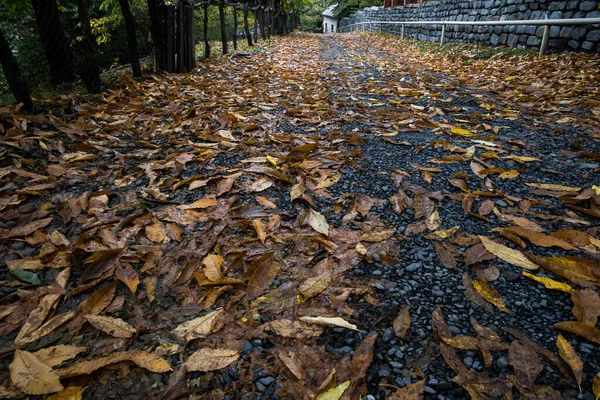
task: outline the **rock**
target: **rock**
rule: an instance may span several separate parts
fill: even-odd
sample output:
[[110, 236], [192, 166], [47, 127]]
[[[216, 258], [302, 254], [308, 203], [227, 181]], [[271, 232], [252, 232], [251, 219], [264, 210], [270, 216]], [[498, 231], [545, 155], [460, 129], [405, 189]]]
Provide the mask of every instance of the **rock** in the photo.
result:
[[259, 381], [259, 382], [266, 386], [268, 386], [272, 384], [272, 383], [276, 381], [276, 379], [275, 378], [271, 376], [266, 376], [268, 377], [262, 378]]
[[424, 392], [427, 393], [431, 394], [435, 394], [437, 392], [434, 389], [428, 386], [425, 386], [424, 388]]
[[503, 200], [497, 200], [496, 199], [495, 204], [501, 207], [508, 207], [508, 204]]
[[10, 220], [6, 222], [6, 226], [9, 226], [7, 227], [12, 228], [16, 226], [17, 224], [17, 222], [13, 220]]
[[467, 368], [471, 368], [473, 366], [473, 362], [474, 362], [473, 358], [469, 356], [466, 357], [462, 359], [464, 360], [462, 360], [464, 364]]
[[381, 258], [379, 254], [375, 253], [372, 256], [373, 261], [378, 262], [376, 263], [380, 263], [381, 262]]
[[28, 214], [34, 211], [38, 208], [36, 204], [32, 203], [27, 203], [18, 207], [18, 212], [22, 214]]
[[522, 275], [511, 271], [503, 271], [503, 273], [502, 273], [504, 277], [507, 281], [512, 282], [517, 280], [521, 278]]
[[405, 270], [409, 272], [413, 272], [423, 267], [423, 263], [419, 261], [411, 264], [406, 267]]
[[579, 5], [579, 9], [582, 11], [591, 11], [597, 8], [597, 1], [584, 1]]
[[11, 249], [19, 251], [23, 250], [26, 246], [26, 243], [24, 242], [16, 242], [11, 245]]

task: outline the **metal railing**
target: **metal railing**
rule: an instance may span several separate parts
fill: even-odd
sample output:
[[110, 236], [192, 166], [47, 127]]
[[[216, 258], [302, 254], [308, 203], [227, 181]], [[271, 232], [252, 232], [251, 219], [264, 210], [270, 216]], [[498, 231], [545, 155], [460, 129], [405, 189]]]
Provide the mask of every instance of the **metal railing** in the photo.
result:
[[[442, 25], [440, 40], [440, 45], [444, 45], [446, 29], [446, 25], [471, 26], [500, 26], [515, 25], [544, 26], [544, 29], [539, 51], [540, 56], [544, 53], [547, 47], [549, 38], [550, 26], [594, 25], [600, 24], [600, 18], [574, 18], [572, 19], [553, 19], [531, 20], [477, 21], [397, 21], [390, 22], [386, 21], [376, 21], [360, 22], [338, 28], [338, 32], [342, 33], [358, 30], [377, 30], [372, 27], [379, 27], [379, 31], [383, 31], [383, 26], [388, 25], [401, 25], [401, 37], [404, 37], [404, 31], [405, 25]], [[369, 29], [365, 29], [368, 25]]]

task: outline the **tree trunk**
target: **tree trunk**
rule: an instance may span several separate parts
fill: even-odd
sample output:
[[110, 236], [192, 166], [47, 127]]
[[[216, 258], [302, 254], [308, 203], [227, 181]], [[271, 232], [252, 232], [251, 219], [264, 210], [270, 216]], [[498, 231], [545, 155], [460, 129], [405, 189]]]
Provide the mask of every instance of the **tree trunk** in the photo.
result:
[[266, 22], [268, 13], [265, 13], [265, 10], [261, 9], [260, 12], [261, 29], [261, 33], [263, 41], [266, 41], [267, 39], [267, 31]]
[[258, 9], [255, 9], [254, 12], [254, 41], [257, 42], [258, 42], [258, 17], [259, 19], [258, 13]]
[[245, 34], [248, 44], [248, 46], [253, 46], [252, 38], [250, 32], [248, 21], [248, 1], [247, 1], [244, 6], [243, 12], [244, 26], [244, 30]]
[[23, 104], [22, 109], [28, 112], [33, 112], [34, 106], [26, 83], [22, 75], [20, 67], [12, 52], [8, 42], [5, 38], [1, 29], [0, 31], [0, 62], [10, 89], [17, 102]]
[[237, 9], [234, 5], [232, 8], [233, 14], [233, 23], [234, 21], [233, 30], [233, 45], [234, 51], [237, 50], [237, 36], [238, 24], [237, 13]]
[[208, 4], [204, 4], [203, 7], [203, 34], [204, 38], [205, 54], [204, 53], [205, 59], [211, 58], [210, 57], [210, 51], [211, 53], [210, 44], [208, 38]]
[[61, 22], [59, 10], [55, 0], [32, 0], [32, 4], [40, 36], [49, 66], [51, 83], [57, 85], [66, 82], [71, 81], [75, 79], [73, 55], [69, 46], [69, 42], [67, 38]]
[[81, 47], [83, 58], [81, 68], [81, 76], [89, 93], [97, 93], [101, 91], [102, 83], [100, 77], [100, 70], [96, 55], [97, 47], [95, 39], [92, 34], [90, 23], [89, 10], [89, 5], [88, 0], [77, 0], [77, 4], [82, 36]]
[[128, 45], [130, 62], [132, 66], [133, 77], [141, 77], [142, 75], [138, 52], [137, 48], [136, 25], [135, 17], [132, 12], [129, 4], [129, 0], [119, 0], [120, 7], [123, 15], [127, 33], [128, 39]]
[[224, 0], [220, 0], [219, 3], [219, 14], [220, 26], [220, 30], [222, 45], [222, 54], [225, 54], [224, 55], [228, 53], [228, 46], [226, 29], [225, 22], [225, 9]]
[[151, 33], [154, 44], [156, 57], [156, 66], [157, 70], [165, 70], [167, 65], [166, 60], [166, 45], [165, 40], [166, 34], [160, 13], [160, 4], [158, 0], [147, 0], [148, 7], [151, 24]]

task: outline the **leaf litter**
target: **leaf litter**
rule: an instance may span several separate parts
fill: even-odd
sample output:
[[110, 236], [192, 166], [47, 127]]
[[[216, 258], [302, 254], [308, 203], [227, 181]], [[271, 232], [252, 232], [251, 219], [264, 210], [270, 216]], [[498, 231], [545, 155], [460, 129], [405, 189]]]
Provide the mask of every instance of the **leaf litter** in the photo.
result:
[[450, 54], [439, 56], [393, 36], [362, 34], [327, 37], [298, 34], [273, 40], [272, 46], [247, 58], [208, 60], [192, 75], [153, 76], [139, 82], [129, 79], [99, 97], [63, 106], [68, 112], [27, 116], [12, 108], [1, 108], [0, 245], [6, 267], [0, 278], [0, 325], [3, 368], [1, 394], [55, 394], [56, 399], [126, 395], [134, 390], [174, 399], [196, 390], [224, 400], [229, 394], [286, 398], [340, 399], [365, 397], [415, 399], [439, 393], [449, 398], [521, 396], [545, 398], [582, 393], [598, 394], [600, 297], [598, 155], [600, 106], [598, 88], [587, 85], [582, 70], [598, 71], [597, 56], [579, 55], [461, 60]]

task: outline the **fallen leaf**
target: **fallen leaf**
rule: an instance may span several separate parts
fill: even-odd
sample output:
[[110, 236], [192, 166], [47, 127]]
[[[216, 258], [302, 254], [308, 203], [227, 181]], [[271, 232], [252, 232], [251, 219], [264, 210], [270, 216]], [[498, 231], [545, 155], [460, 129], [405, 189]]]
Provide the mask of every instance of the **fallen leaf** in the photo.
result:
[[80, 361], [68, 367], [56, 370], [62, 379], [82, 375], [87, 375], [99, 369], [112, 364], [124, 361], [129, 361], [133, 362], [139, 366], [152, 372], [161, 373], [172, 371], [169, 363], [159, 356], [140, 350], [130, 350], [126, 351], [116, 352], [104, 357], [91, 360]]
[[509, 364], [513, 366], [516, 378], [517, 378], [522, 386], [530, 390], [534, 390], [535, 381], [537, 377], [543, 370], [543, 366], [534, 350], [527, 346], [515, 340], [511, 344], [509, 348]]
[[329, 225], [326, 220], [324, 216], [315, 210], [311, 209], [307, 217], [307, 222], [314, 230], [327, 236], [329, 235]]
[[560, 322], [553, 325], [553, 329], [558, 329], [574, 334], [594, 343], [600, 344], [600, 330], [596, 328], [589, 326], [579, 322], [568, 321], [566, 322]]
[[517, 250], [512, 249], [508, 247], [495, 242], [484, 236], [478, 236], [486, 250], [494, 255], [510, 264], [514, 265], [530, 270], [534, 270], [539, 268], [539, 266], [530, 261], [523, 253]]
[[583, 363], [572, 346], [571, 346], [560, 333], [557, 338], [556, 344], [560, 355], [563, 360], [568, 364], [571, 369], [581, 392], [581, 385], [583, 377]]
[[33, 353], [40, 361], [49, 366], [52, 367], [56, 366], [67, 360], [69, 360], [75, 357], [79, 354], [86, 351], [86, 347], [81, 346], [61, 345], [57, 345], [47, 348], [41, 349]]
[[184, 340], [187, 342], [200, 338], [204, 338], [219, 329], [223, 325], [223, 321], [221, 319], [224, 313], [224, 309], [220, 308], [205, 315], [180, 324], [172, 332], [174, 336], [180, 340]]
[[387, 400], [423, 400], [424, 396], [425, 379], [424, 379], [417, 382], [400, 388], [393, 393]]
[[392, 324], [395, 335], [400, 338], [404, 338], [408, 332], [411, 322], [410, 310], [408, 306], [404, 305], [401, 311], [398, 315], [394, 320]]
[[332, 279], [332, 275], [331, 271], [327, 270], [314, 277], [308, 278], [299, 286], [298, 290], [302, 296], [306, 299], [316, 296], [325, 290], [329, 285]]
[[312, 324], [332, 326], [340, 327], [349, 329], [359, 331], [356, 325], [351, 324], [342, 318], [338, 317], [313, 317], [305, 316], [300, 318], [300, 322], [301, 321]]
[[88, 322], [97, 329], [105, 333], [117, 338], [131, 338], [137, 331], [136, 329], [121, 319], [106, 316], [92, 315], [84, 315]]
[[13, 384], [27, 394], [35, 395], [39, 395], [58, 392], [63, 390], [59, 375], [49, 366], [40, 361], [33, 353], [17, 349], [15, 352], [13, 361], [9, 366], [11, 380]]
[[299, 380], [304, 380], [305, 376], [304, 369], [301, 362], [296, 353], [291, 351], [289, 352], [282, 350], [280, 350], [278, 354], [280, 359], [283, 363], [295, 377]]
[[572, 295], [571, 298], [574, 304], [572, 311], [579, 322], [592, 327], [596, 326], [600, 312], [600, 297], [596, 291], [589, 289], [584, 290], [572, 291]]
[[562, 291], [566, 293], [572, 293], [576, 291], [570, 286], [561, 282], [559, 282], [549, 278], [536, 276], [525, 271], [522, 271], [522, 274], [527, 277], [543, 285], [549, 289]]
[[316, 400], [339, 400], [346, 390], [350, 385], [351, 381], [348, 380], [335, 387], [328, 390], [317, 395]]
[[51, 396], [46, 398], [46, 400], [83, 400], [83, 393], [86, 387], [80, 386], [70, 386], [65, 388], [61, 391]]
[[184, 363], [188, 372], [196, 371], [203, 372], [218, 370], [228, 366], [240, 358], [240, 352], [236, 350], [230, 349], [206, 348], [202, 348], [193, 353]]

